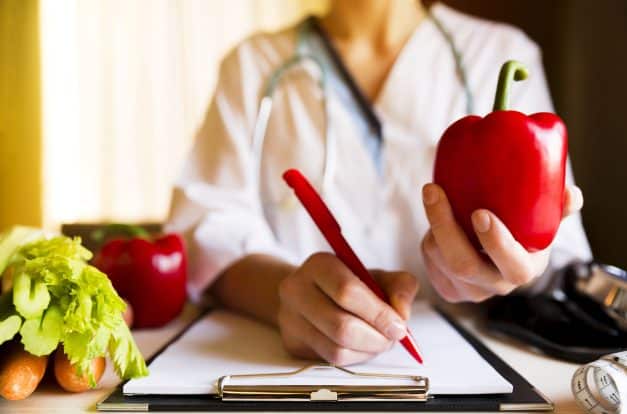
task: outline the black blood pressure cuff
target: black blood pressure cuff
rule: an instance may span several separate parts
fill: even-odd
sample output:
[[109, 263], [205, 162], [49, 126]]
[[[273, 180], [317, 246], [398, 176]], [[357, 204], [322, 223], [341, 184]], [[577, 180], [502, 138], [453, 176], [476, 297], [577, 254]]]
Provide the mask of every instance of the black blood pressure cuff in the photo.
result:
[[627, 346], [627, 331], [621, 328], [618, 323], [607, 314], [600, 304], [581, 294], [574, 288], [576, 273], [575, 266], [569, 266], [553, 275], [553, 283], [546, 291], [534, 294], [528, 293], [518, 293], [493, 299], [486, 303], [487, 317], [487, 328], [491, 333], [512, 338], [525, 343], [545, 354], [561, 359], [578, 363], [585, 363], [595, 360], [604, 355], [624, 350]]

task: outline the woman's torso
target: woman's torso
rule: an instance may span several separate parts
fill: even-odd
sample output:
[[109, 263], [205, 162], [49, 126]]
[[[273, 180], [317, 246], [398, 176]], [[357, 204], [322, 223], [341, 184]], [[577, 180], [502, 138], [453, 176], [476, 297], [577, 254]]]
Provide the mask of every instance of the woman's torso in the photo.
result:
[[[482, 114], [489, 112], [499, 66], [523, 47], [523, 53], [535, 48], [521, 33], [510, 28], [477, 20], [460, 14], [437, 3], [432, 10], [433, 17], [426, 17], [405, 45], [371, 108], [381, 126], [380, 159], [373, 154], [364, 135], [372, 135], [372, 126], [344, 83], [338, 81], [337, 68], [331, 68], [331, 86], [327, 92], [329, 132], [336, 153], [331, 184], [323, 196], [340, 223], [345, 236], [368, 268], [406, 269], [420, 275], [423, 267], [420, 243], [428, 227], [421, 199], [421, 187], [431, 180], [437, 141], [449, 123], [465, 115], [469, 104], [449, 41], [437, 24], [454, 34], [455, 48], [463, 50], [462, 61], [472, 94], [475, 113]], [[288, 74], [277, 90], [263, 148], [261, 184], [266, 217], [278, 241], [299, 260], [316, 251], [328, 250], [328, 246], [305, 212], [290, 195], [290, 191], [280, 178], [286, 168], [299, 168], [320, 190], [327, 151], [320, 91], [314, 84], [319, 75], [316, 68], [310, 65], [304, 70], [295, 70]], [[275, 53], [266, 53], [267, 68], [277, 67], [292, 55], [299, 41], [298, 29], [260, 37], [253, 40], [260, 51], [270, 47]], [[324, 52], [318, 35], [314, 30], [305, 41], [305, 51], [318, 55]], [[551, 110], [545, 107], [534, 110]]]

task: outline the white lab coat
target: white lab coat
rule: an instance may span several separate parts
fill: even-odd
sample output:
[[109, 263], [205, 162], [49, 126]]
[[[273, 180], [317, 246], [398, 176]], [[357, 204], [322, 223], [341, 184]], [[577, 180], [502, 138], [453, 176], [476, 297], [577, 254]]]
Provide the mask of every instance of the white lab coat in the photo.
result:
[[[328, 246], [302, 207], [290, 201], [290, 191], [281, 178], [283, 170], [297, 167], [319, 187], [325, 154], [320, 92], [311, 81], [316, 72], [309, 67], [286, 77], [277, 93], [263, 148], [261, 183], [261, 200], [256, 182], [255, 162], [251, 141], [262, 90], [272, 72], [295, 52], [296, 30], [292, 28], [275, 34], [258, 34], [242, 42], [222, 62], [217, 88], [207, 114], [174, 192], [168, 230], [180, 231], [187, 236], [190, 258], [190, 293], [194, 299], [231, 263], [247, 253], [268, 253], [297, 264], [316, 251], [329, 251]], [[373, 106], [383, 126], [383, 169], [380, 175], [361, 138], [355, 133], [353, 112], [343, 106], [333, 90], [328, 95], [331, 131], [336, 139], [337, 160], [331, 188], [323, 196], [341, 224], [344, 234], [368, 268], [405, 269], [420, 278], [425, 292], [429, 291], [419, 244], [428, 228], [421, 198], [421, 186], [431, 181], [436, 145], [445, 128], [465, 114], [466, 101], [449, 45], [431, 19], [424, 19], [403, 48]], [[514, 85], [510, 107], [527, 113], [553, 110], [543, 71], [540, 49], [518, 29], [468, 16], [437, 3], [431, 11], [451, 34], [462, 56], [477, 113], [484, 115], [491, 111], [500, 64], [512, 58], [523, 62], [530, 70], [530, 79]], [[563, 222], [553, 246], [551, 266], [560, 266], [575, 258], [589, 259], [590, 251], [578, 214]]]

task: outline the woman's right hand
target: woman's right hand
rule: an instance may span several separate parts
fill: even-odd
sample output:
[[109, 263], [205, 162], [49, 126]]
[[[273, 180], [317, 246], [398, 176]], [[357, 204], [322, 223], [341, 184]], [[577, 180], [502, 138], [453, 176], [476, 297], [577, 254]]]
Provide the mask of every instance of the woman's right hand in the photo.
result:
[[394, 272], [372, 271], [373, 275], [390, 298], [394, 308], [381, 300], [332, 253], [316, 253], [308, 258], [300, 267], [282, 280], [279, 286], [280, 305], [277, 319], [285, 347], [292, 354], [300, 358], [317, 359], [321, 358], [336, 365], [347, 365], [367, 360], [388, 349], [407, 334], [405, 321], [409, 316], [410, 307], [418, 289], [416, 277], [404, 272]]

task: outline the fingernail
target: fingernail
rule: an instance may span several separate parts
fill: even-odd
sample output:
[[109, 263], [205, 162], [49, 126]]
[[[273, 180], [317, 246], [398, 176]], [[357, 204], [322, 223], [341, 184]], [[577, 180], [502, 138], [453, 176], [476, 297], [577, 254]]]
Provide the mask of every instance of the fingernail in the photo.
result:
[[574, 204], [576, 208], [576, 210], [579, 210], [583, 208], [584, 200], [582, 191], [579, 187], [575, 186], [573, 188], [573, 194]]
[[407, 335], [407, 330], [405, 326], [401, 323], [396, 320], [389, 325], [384, 333], [387, 337], [393, 340], [399, 340]]
[[432, 205], [438, 202], [439, 196], [437, 189], [434, 186], [430, 185], [426, 185], [423, 189], [423, 200], [426, 205]]
[[490, 229], [491, 221], [488, 213], [484, 211], [476, 211], [472, 216], [473, 225], [476, 231], [480, 233], [485, 233]]
[[393, 306], [403, 319], [407, 320], [409, 316], [410, 310], [410, 304], [409, 304], [411, 300], [407, 294], [403, 293], [398, 293], [391, 297], [391, 302]]

